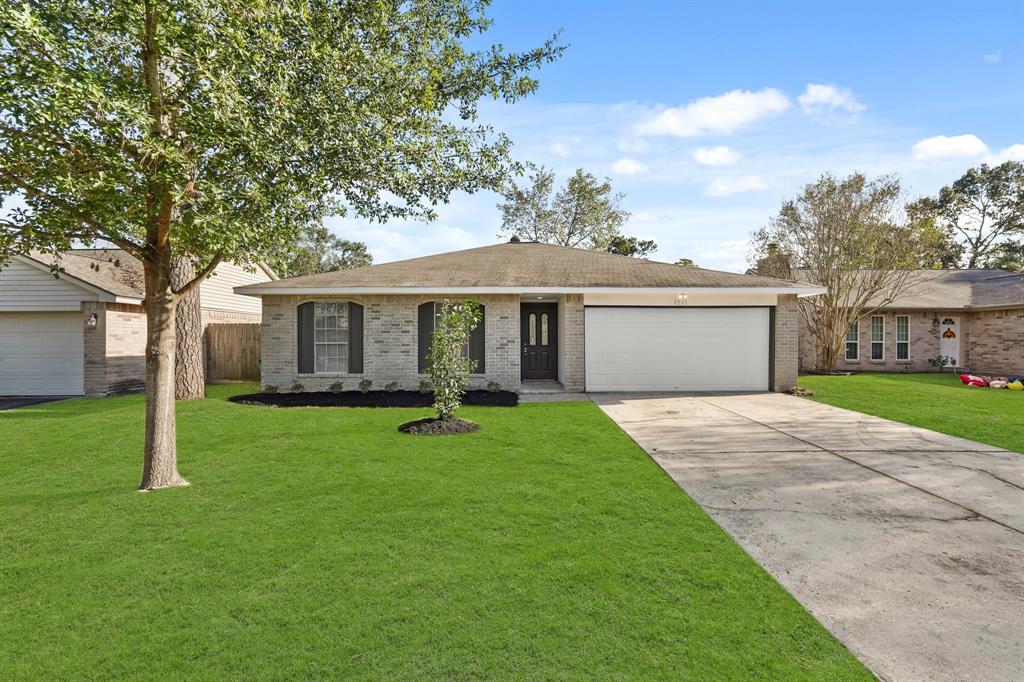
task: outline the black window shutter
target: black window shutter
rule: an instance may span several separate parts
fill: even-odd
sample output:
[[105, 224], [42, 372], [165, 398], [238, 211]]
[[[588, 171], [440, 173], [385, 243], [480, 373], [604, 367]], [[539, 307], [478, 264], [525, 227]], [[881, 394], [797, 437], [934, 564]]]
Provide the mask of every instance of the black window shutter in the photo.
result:
[[469, 358], [477, 362], [473, 371], [475, 374], [485, 374], [485, 305], [479, 305], [480, 321], [476, 328], [472, 331], [469, 341]]
[[314, 325], [315, 303], [309, 302], [298, 306], [297, 323], [298, 373], [314, 373]]
[[363, 372], [363, 305], [351, 302], [348, 305], [348, 336], [349, 342], [348, 373], [358, 374]]
[[429, 349], [431, 342], [434, 328], [435, 318], [435, 306], [434, 302], [427, 302], [418, 306], [418, 373], [426, 373], [428, 370], [428, 363]]

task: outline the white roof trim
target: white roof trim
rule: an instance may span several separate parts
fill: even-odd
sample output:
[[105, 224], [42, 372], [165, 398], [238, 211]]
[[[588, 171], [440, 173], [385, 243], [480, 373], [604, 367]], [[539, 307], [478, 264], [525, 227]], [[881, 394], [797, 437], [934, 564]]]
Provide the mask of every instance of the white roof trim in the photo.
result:
[[736, 294], [796, 294], [799, 298], [824, 294], [828, 290], [823, 287], [813, 286], [781, 287], [661, 287], [654, 288], [632, 287], [302, 287], [266, 287], [259, 284], [254, 284], [234, 288], [236, 294], [252, 296], [273, 295], [298, 295], [309, 296], [322, 295], [377, 294], [381, 295], [458, 294], [569, 294], [592, 293], [625, 294], [663, 294], [696, 293], [717, 295]]

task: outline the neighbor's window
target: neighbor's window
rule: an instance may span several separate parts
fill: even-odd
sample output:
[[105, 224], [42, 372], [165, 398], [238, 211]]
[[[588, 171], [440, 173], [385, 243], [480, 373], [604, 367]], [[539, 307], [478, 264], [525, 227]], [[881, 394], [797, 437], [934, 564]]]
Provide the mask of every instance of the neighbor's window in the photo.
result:
[[884, 317], [880, 315], [871, 316], [871, 339], [870, 356], [871, 360], [884, 360]]
[[909, 316], [901, 315], [896, 317], [896, 360], [909, 360]]
[[859, 323], [855, 320], [847, 331], [845, 339], [845, 359], [848, 361], [855, 361], [859, 359]]
[[314, 322], [314, 352], [316, 372], [347, 372], [348, 346], [348, 318], [347, 314], [348, 306], [344, 303], [316, 303]]

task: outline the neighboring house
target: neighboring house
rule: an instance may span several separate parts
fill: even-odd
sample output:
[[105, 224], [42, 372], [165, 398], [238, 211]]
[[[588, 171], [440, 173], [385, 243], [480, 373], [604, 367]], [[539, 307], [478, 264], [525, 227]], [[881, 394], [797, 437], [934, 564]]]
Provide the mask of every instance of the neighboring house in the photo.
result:
[[[143, 386], [145, 376], [144, 353], [146, 341], [146, 318], [142, 308], [143, 282], [141, 262], [119, 249], [75, 249], [61, 256], [58, 278], [51, 271], [52, 258], [41, 254], [14, 257], [0, 272], [0, 395], [102, 395]], [[235, 286], [272, 280], [274, 274], [265, 268], [252, 273], [225, 262], [200, 287], [203, 328], [212, 323], [239, 322], [259, 323], [261, 316], [260, 302], [233, 293]]]
[[350, 391], [364, 378], [378, 387], [393, 381], [412, 389], [428, 376], [427, 353], [433, 329], [435, 306], [440, 300], [474, 298], [483, 306], [484, 318], [469, 344], [468, 355], [478, 362], [474, 386], [492, 380], [513, 391], [537, 382], [571, 391], [650, 391], [786, 390], [797, 383], [797, 297], [823, 293], [821, 288], [762, 277], [706, 270], [552, 245], [514, 241], [508, 243], [342, 271], [299, 277], [236, 288], [236, 293], [263, 297], [261, 381], [285, 390], [296, 380], [309, 390], [325, 389], [338, 380]]
[[[869, 371], [927, 371], [940, 369], [929, 362], [941, 355], [951, 359], [954, 365], [979, 373], [1024, 375], [1024, 275], [993, 269], [969, 270], [916, 270], [908, 272], [908, 287], [896, 300], [862, 319], [848, 331], [844, 352], [836, 368]], [[816, 365], [816, 341], [801, 317], [800, 328], [800, 369], [813, 369]], [[794, 278], [800, 281], [806, 273], [795, 269]]]

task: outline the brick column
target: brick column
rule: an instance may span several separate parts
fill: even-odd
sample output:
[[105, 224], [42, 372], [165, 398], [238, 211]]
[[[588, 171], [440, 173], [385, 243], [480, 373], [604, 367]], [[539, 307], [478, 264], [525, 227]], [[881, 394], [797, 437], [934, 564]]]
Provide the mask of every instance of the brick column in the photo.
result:
[[784, 392], [796, 386], [798, 378], [799, 354], [798, 336], [799, 332], [799, 314], [797, 296], [790, 294], [778, 295], [778, 301], [774, 313], [774, 325], [773, 368], [774, 384], [771, 389], [777, 392]]
[[582, 392], [585, 388], [585, 328], [583, 295], [579, 294], [562, 295], [559, 308], [560, 313], [561, 369], [562, 382], [567, 392]]
[[[81, 305], [84, 343], [84, 393], [89, 396], [104, 396], [107, 392], [106, 343], [106, 318], [105, 303], [93, 301], [83, 301]], [[89, 326], [88, 321], [94, 313], [97, 318], [97, 326]]]

